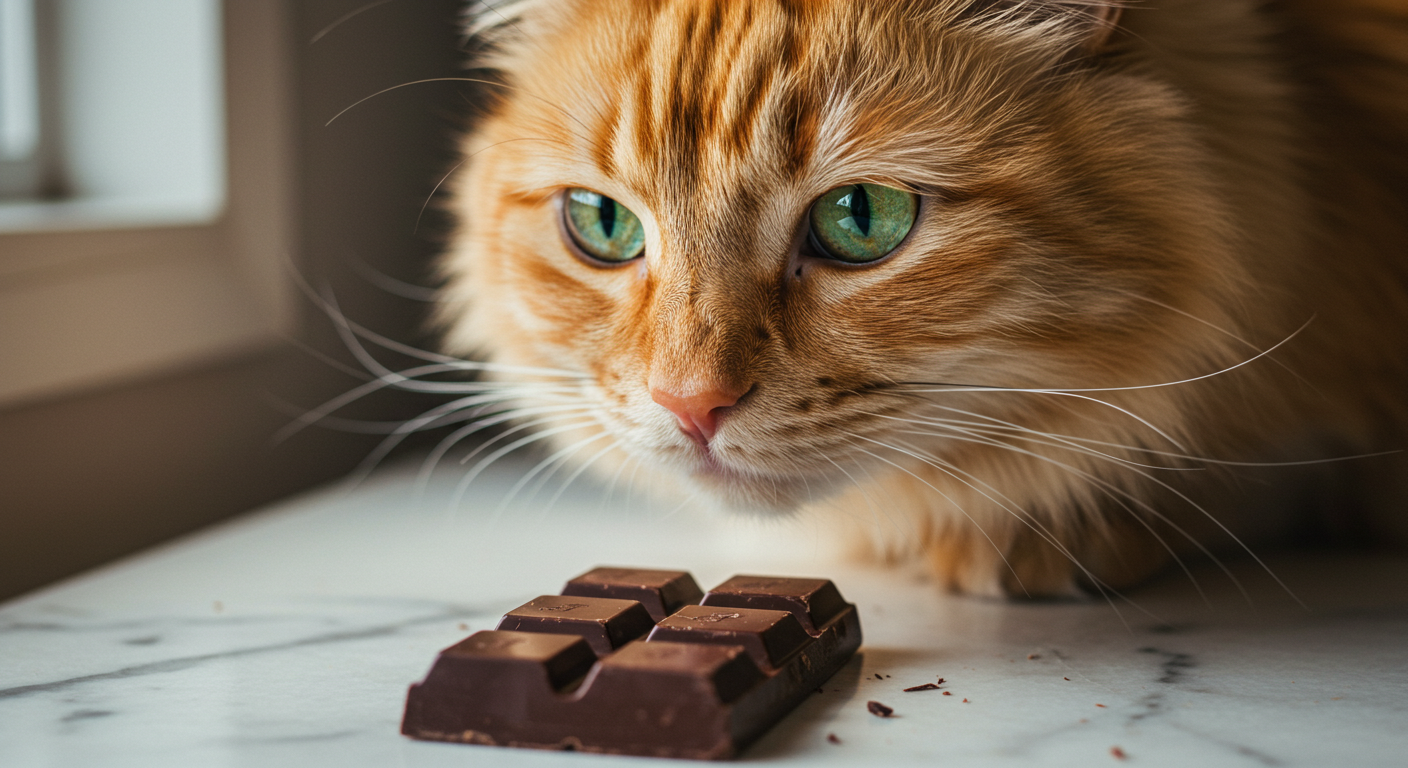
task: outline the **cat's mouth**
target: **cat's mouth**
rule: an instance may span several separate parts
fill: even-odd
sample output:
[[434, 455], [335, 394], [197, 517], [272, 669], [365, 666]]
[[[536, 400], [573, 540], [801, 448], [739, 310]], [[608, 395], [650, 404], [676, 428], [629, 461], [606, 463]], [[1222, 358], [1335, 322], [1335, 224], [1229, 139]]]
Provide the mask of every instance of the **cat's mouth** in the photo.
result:
[[686, 472], [691, 484], [731, 510], [746, 512], [789, 513], [808, 502], [830, 494], [832, 483], [819, 476], [812, 477], [796, 474], [763, 471], [721, 458], [717, 452], [699, 445]]

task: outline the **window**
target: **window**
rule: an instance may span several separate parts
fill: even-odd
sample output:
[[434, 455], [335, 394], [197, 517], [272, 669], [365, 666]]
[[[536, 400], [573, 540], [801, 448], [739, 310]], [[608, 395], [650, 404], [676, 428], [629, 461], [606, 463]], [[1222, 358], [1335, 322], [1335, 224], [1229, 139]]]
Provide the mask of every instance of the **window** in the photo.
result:
[[38, 92], [37, 45], [33, 0], [0, 0], [0, 198], [34, 193], [38, 190], [40, 123]]
[[91, 386], [270, 344], [291, 324], [292, 303], [280, 274], [293, 249], [292, 138], [287, 0], [0, 0], [0, 71], [4, 165], [0, 205], [0, 405]]

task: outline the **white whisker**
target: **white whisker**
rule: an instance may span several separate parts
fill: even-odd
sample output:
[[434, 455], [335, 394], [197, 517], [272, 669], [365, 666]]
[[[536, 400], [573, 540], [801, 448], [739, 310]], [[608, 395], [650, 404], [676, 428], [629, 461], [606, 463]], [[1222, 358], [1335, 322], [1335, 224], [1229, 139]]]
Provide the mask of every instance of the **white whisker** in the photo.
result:
[[[995, 493], [1006, 502], [1010, 502], [1020, 510], [1021, 514], [1039, 524], [1038, 519], [1004, 494], [971, 473], [963, 470], [956, 465], [942, 460], [930, 453], [911, 445], [910, 447], [941, 465], [939, 468], [1006, 509], [1006, 505], [992, 498], [986, 493], [972, 484], [976, 482]], [[1122, 501], [1103, 488], [1095, 487], [1133, 516], [1159, 543], [1182, 569], [1206, 604], [1210, 604], [1201, 586], [1186, 565], [1173, 549], [1153, 528]], [[1055, 542], [1055, 535], [1042, 525], [1042, 530], [1049, 532], [1052, 539], [1047, 542], [1053, 544], [1066, 557], [1101, 591], [1101, 595], [1108, 601], [1107, 590], [1152, 618], [1162, 621], [1098, 578], [1076, 559], [1066, 547]], [[953, 473], [961, 474], [970, 480], [964, 480]]]
[[[859, 448], [860, 451], [909, 475], [928, 487], [947, 501], [969, 521], [989, 543], [1025, 592], [1025, 586], [1021, 584], [1020, 577], [1007, 559], [1005, 554], [991, 538], [986, 531], [966, 510], [947, 494], [917, 474], [900, 465], [863, 448]], [[854, 434], [850, 436], [875, 442]], [[890, 448], [890, 446], [876, 442], [883, 447]]]
[[[1129, 492], [1092, 474], [1055, 459], [1002, 442], [986, 438], [935, 433], [934, 436], [941, 436], [956, 440], [994, 447], [1030, 457], [1057, 467], [1098, 487], [1125, 498], [1168, 526], [1187, 540], [1220, 569], [1233, 583], [1250, 605], [1252, 597], [1226, 565], [1198, 540], [1151, 505]], [[1170, 486], [1137, 469], [1130, 469], [1135, 473], [1145, 477], [1171, 490]], [[1182, 498], [1211, 518], [1210, 514], [1187, 498]]]
[[[474, 466], [458, 484], [451, 503], [452, 508], [458, 508], [470, 485], [482, 472], [499, 459], [520, 448], [562, 433], [592, 425], [597, 422], [593, 417], [554, 428], [540, 431], [515, 441], [491, 453]], [[499, 517], [497, 512], [491, 522], [491, 527], [497, 524]]]
[[[459, 429], [442, 439], [424, 460], [418, 476], [418, 487], [423, 491], [427, 485], [432, 474], [447, 453], [462, 440], [475, 433], [496, 425], [524, 417], [548, 413], [560, 414], [586, 411], [590, 410], [591, 406], [583, 404], [570, 406], [530, 406], [495, 413]], [[556, 416], [532, 422], [512, 431], [507, 431], [499, 436], [501, 438], [513, 432], [559, 418]]]
[[[866, 440], [880, 446], [914, 458], [935, 468], [987, 498], [1014, 518], [1025, 525], [1065, 557], [1095, 583], [1099, 584], [1099, 580], [1074, 557], [1065, 546], [1056, 539], [1037, 518], [1024, 510], [1019, 514], [1003, 503], [999, 501], [940, 464], [925, 458], [907, 450], [862, 436], [851, 433], [847, 433], [850, 437]], [[1003, 559], [1023, 590], [1029, 597], [1031, 596], [1022, 583], [1019, 576], [1003, 554]], [[1118, 609], [1107, 595], [1102, 595], [1123, 622], [1124, 620]], [[976, 523], [968, 513], [959, 508], [970, 521]], [[945, 494], [939, 492], [953, 505], [953, 500]], [[1106, 585], [1101, 585], [1102, 593]], [[1127, 599], [1115, 592], [1123, 599]]]
[[545, 515], [553, 509], [558, 501], [568, 488], [590, 467], [599, 459], [619, 447], [619, 442], [614, 441], [582, 464], [570, 475], [558, 489], [546, 506], [543, 513]]
[[541, 472], [561, 460], [565, 460], [579, 449], [610, 435], [603, 431], [595, 435], [560, 449], [541, 461], [532, 469], [520, 478], [501, 502], [494, 514], [496, 520], [528, 483]]

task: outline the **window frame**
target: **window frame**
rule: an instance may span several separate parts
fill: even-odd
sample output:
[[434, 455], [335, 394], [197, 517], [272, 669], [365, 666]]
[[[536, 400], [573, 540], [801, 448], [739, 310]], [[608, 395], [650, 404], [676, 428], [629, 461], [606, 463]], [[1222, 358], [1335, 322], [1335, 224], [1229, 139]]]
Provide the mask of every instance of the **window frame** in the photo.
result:
[[[37, 27], [35, 0], [0, 0], [0, 197], [39, 192], [42, 154], [42, 124], [39, 97], [39, 65], [41, 42]], [[19, 148], [5, 146], [15, 139], [30, 146]]]
[[293, 105], [292, 27], [289, 0], [224, 0], [221, 4], [225, 101], [226, 190], [224, 210], [210, 223], [127, 223], [122, 218], [78, 210], [70, 203], [26, 202], [29, 226], [0, 233], [0, 407], [90, 389], [271, 347], [291, 333], [296, 313], [286, 265], [294, 259], [296, 239], [295, 141], [296, 121]]

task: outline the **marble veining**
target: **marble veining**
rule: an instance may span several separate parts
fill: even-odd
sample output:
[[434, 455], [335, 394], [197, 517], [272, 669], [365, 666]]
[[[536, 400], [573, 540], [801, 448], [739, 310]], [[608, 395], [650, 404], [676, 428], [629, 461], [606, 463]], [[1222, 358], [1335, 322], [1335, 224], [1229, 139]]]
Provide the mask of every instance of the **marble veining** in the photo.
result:
[[[305, 496], [0, 606], [0, 766], [640, 766], [659, 761], [412, 742], [397, 734], [406, 686], [424, 675], [437, 650], [496, 623], [501, 614], [598, 563], [688, 568], [706, 587], [740, 571], [830, 576], [860, 609], [867, 641], [855, 660], [745, 754], [745, 762], [845, 765], [1399, 766], [1408, 748], [1408, 560], [1299, 555], [1268, 560], [1290, 593], [1252, 563], [1232, 563], [1233, 582], [1215, 567], [1192, 567], [1199, 589], [1185, 575], [1171, 576], [1120, 601], [1008, 603], [941, 596], [917, 574], [835, 563], [815, 524], [728, 521], [578, 485], [547, 509], [527, 501], [502, 502], [524, 470], [510, 465], [484, 476], [459, 510], [446, 513], [457, 482], [448, 476], [419, 491], [412, 471], [390, 471], [350, 493], [336, 488]], [[881, 719], [866, 712], [870, 699], [894, 708], [896, 717]], [[940, 690], [902, 691], [943, 677]]]

